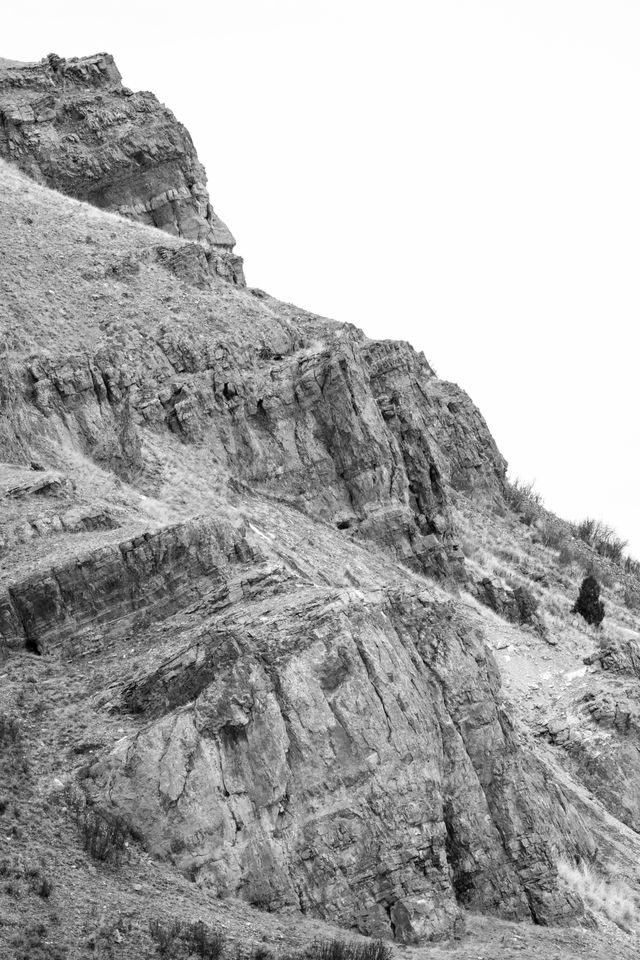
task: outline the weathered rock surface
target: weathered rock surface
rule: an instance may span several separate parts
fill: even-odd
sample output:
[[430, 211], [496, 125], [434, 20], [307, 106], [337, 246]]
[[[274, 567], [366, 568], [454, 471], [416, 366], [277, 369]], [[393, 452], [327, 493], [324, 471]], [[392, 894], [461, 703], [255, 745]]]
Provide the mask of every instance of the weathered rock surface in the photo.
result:
[[556, 893], [549, 827], [535, 801], [543, 785], [541, 769], [521, 756], [507, 716], [499, 706], [496, 667], [449, 602], [436, 600], [427, 592], [317, 588], [285, 581], [274, 595], [219, 610], [214, 622], [200, 622], [196, 641], [123, 690], [121, 709], [144, 714], [142, 728], [90, 771], [100, 788], [127, 816], [155, 854], [171, 858], [220, 895], [240, 896], [273, 909], [289, 905], [369, 933], [411, 942], [448, 935], [460, 905], [548, 923], [571, 913], [572, 905]]
[[[96, 462], [127, 480], [136, 477], [154, 490], [158, 477], [143, 451], [146, 436], [176, 438], [181, 445], [199, 447], [214, 471], [284, 500], [348, 532], [383, 543], [393, 555], [419, 570], [443, 576], [461, 575], [462, 561], [448, 511], [453, 483], [463, 477], [465, 486], [500, 496], [506, 467], [479, 412], [459, 388], [436, 379], [424, 357], [405, 344], [371, 341], [353, 327], [328, 321], [265, 297], [208, 284], [197, 245], [177, 242], [161, 249], [134, 230], [126, 246], [107, 259], [118, 271], [98, 269], [82, 223], [76, 225], [73, 263], [43, 250], [40, 266], [52, 287], [49, 294], [75, 298], [61, 313], [84, 318], [63, 349], [39, 347], [28, 356], [5, 361], [7, 392], [0, 448], [6, 461], [31, 462], [31, 446], [64, 433]], [[21, 283], [10, 289], [7, 310], [14, 315], [32, 312]], [[121, 313], [131, 314], [130, 303], [138, 305], [138, 321], [123, 325]], [[79, 287], [74, 278], [79, 270], [84, 281]], [[158, 297], [148, 295], [154, 289], [166, 291]]]
[[33, 178], [68, 195], [195, 242], [204, 248], [210, 269], [234, 283], [244, 284], [241, 259], [232, 253], [235, 240], [225, 224], [214, 213], [206, 187], [206, 175], [188, 133], [169, 110], [150, 93], [134, 93], [123, 86], [120, 74], [110, 54], [100, 54], [90, 57], [65, 60], [52, 54], [39, 63], [0, 66], [0, 156], [16, 164]]
[[[434, 574], [451, 586], [465, 574], [450, 510], [455, 487], [499, 499], [506, 467], [480, 414], [459, 387], [438, 381], [425, 359], [406, 344], [370, 341], [360, 332], [226, 283], [206, 269], [207, 237], [159, 237], [141, 223], [124, 223], [114, 239], [112, 219], [69, 201], [0, 166], [7, 267], [0, 322], [10, 348], [0, 360], [0, 454], [4, 460], [0, 505], [11, 533], [0, 556], [0, 637], [4, 653], [22, 650], [119, 664], [117, 680], [97, 694], [100, 708], [122, 720], [122, 734], [82, 769], [94, 802], [123, 814], [152, 854], [170, 860], [218, 895], [232, 895], [274, 909], [286, 907], [408, 943], [450, 935], [464, 907], [542, 923], [566, 920], [580, 906], [557, 886], [556, 857], [588, 850], [586, 826], [553, 776], [525, 742], [501, 693], [498, 670], [483, 636], [455, 599], [423, 575]], [[107, 59], [25, 67], [25, 89], [36, 82], [66, 89], [91, 87], [130, 103]], [[116, 526], [75, 528], [68, 516], [84, 517], [90, 495]], [[40, 164], [40, 140], [16, 139]], [[27, 525], [39, 535], [20, 539]]]

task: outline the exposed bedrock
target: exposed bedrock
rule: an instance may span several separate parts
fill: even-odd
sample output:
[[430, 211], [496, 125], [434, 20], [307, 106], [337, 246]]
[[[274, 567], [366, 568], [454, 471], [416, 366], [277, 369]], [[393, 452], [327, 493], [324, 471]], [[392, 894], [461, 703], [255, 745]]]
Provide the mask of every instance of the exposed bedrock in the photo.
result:
[[121, 77], [112, 57], [105, 53], [83, 58], [64, 59], [51, 55], [39, 63], [14, 65], [0, 69], [0, 157], [17, 164], [29, 176], [68, 195], [203, 245], [211, 270], [236, 284], [244, 285], [242, 259], [232, 253], [235, 240], [226, 225], [214, 213], [206, 186], [207, 179], [187, 129], [149, 92], [134, 93], [122, 85]]
[[126, 816], [154, 854], [170, 858], [220, 895], [239, 896], [270, 909], [291, 906], [373, 935], [390, 936], [408, 943], [451, 935], [461, 906], [544, 923], [572, 916], [576, 905], [557, 889], [551, 838], [566, 826], [555, 786], [546, 782], [540, 766], [520, 747], [499, 701], [497, 673], [489, 655], [448, 603], [435, 602], [428, 594], [319, 590], [269, 600], [230, 614], [152, 674], [135, 679], [123, 693], [122, 707], [144, 715], [143, 728], [90, 770], [95, 786]]
[[597, 664], [600, 669], [590, 675], [589, 688], [565, 711], [546, 720], [539, 732], [564, 753], [564, 758], [575, 779], [584, 783], [612, 814], [635, 831], [640, 833], [640, 695], [637, 682], [640, 675], [640, 636], [629, 629], [626, 636], [601, 635], [596, 651], [584, 660], [588, 665]]
[[95, 461], [127, 478], [144, 476], [143, 437], [149, 432], [169, 431], [187, 445], [197, 444], [220, 471], [259, 490], [285, 500], [343, 530], [375, 540], [413, 568], [435, 575], [461, 574], [462, 560], [450, 519], [450, 490], [457, 477], [500, 496], [506, 468], [480, 415], [462, 391], [435, 378], [426, 361], [406, 344], [368, 341], [360, 335], [336, 336], [327, 326], [326, 339], [305, 347], [303, 333], [277, 345], [284, 352], [197, 336], [177, 341], [166, 335], [149, 344], [144, 357], [107, 350], [59, 359], [34, 357], [27, 370], [10, 372], [16, 394], [22, 392], [22, 403], [12, 404], [16, 438], [3, 441], [11, 457], [27, 435], [71, 433], [75, 440]]
[[53, 643], [58, 645], [85, 630], [116, 633], [124, 627], [139, 629], [151, 617], [157, 619], [181, 608], [225, 579], [224, 574], [230, 563], [236, 563], [253, 555], [240, 530], [214, 520], [197, 519], [187, 523], [164, 527], [156, 531], [147, 531], [125, 541], [111, 539], [98, 547], [49, 566], [41, 562], [32, 574], [0, 588], [0, 644], [8, 648], [25, 647], [41, 654]]

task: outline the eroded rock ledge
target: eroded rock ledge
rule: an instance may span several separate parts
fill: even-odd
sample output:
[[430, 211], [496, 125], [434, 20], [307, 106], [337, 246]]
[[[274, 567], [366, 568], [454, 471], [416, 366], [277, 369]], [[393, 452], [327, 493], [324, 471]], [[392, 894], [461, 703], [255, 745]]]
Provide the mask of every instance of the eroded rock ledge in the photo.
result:
[[63, 59], [52, 54], [38, 63], [0, 67], [0, 157], [15, 163], [34, 179], [68, 195], [203, 245], [213, 273], [221, 273], [236, 284], [244, 284], [241, 258], [233, 253], [235, 238], [213, 210], [206, 186], [206, 175], [187, 130], [151, 92], [135, 93], [123, 86], [120, 74], [111, 55], [103, 53], [91, 57]]

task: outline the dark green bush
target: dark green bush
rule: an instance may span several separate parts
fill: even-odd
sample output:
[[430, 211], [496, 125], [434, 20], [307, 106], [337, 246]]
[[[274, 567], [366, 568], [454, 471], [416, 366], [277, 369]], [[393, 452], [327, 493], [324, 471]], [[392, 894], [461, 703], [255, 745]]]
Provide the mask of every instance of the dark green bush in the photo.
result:
[[578, 613], [591, 625], [599, 626], [604, 618], [604, 603], [599, 599], [600, 595], [600, 585], [594, 576], [589, 575], [583, 580], [578, 597], [571, 613]]

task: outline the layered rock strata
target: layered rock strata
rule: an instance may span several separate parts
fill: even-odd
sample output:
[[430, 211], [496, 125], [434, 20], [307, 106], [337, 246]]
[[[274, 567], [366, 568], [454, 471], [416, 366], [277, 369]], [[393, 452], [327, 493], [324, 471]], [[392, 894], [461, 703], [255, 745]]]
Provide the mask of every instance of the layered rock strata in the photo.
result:
[[[556, 854], [577, 855], [584, 849], [584, 828], [554, 779], [523, 742], [502, 699], [496, 665], [485, 643], [458, 603], [423, 574], [450, 576], [463, 568], [449, 509], [455, 485], [499, 499], [506, 469], [481, 416], [461, 389], [438, 380], [422, 355], [405, 344], [371, 341], [358, 331], [229, 284], [206, 281], [200, 246], [122, 221], [115, 237], [112, 218], [53, 194], [0, 165], [3, 213], [10, 240], [0, 319], [9, 349], [0, 359], [0, 452], [7, 481], [0, 488], [0, 511], [11, 515], [11, 537], [0, 553], [0, 630], [4, 653], [87, 658], [119, 674], [92, 706], [117, 713], [123, 732], [80, 771], [92, 802], [125, 816], [140, 842], [219, 895], [233, 895], [270, 909], [291, 908], [409, 944], [452, 934], [465, 907], [548, 924], [575, 914], [578, 905], [558, 888]], [[117, 526], [77, 531], [53, 522], [93, 497]], [[35, 524], [40, 533], [24, 544], [12, 531]]]
[[0, 66], [0, 156], [14, 163], [33, 178], [68, 195], [203, 245], [211, 270], [238, 284], [244, 283], [241, 258], [233, 254], [234, 238], [225, 224], [214, 213], [206, 186], [206, 176], [187, 130], [150, 92], [134, 93], [122, 85], [120, 74], [110, 54], [99, 54], [92, 57], [65, 59], [52, 55], [35, 64]]

